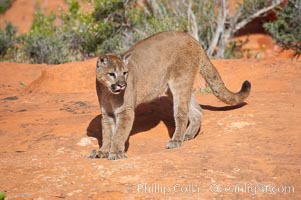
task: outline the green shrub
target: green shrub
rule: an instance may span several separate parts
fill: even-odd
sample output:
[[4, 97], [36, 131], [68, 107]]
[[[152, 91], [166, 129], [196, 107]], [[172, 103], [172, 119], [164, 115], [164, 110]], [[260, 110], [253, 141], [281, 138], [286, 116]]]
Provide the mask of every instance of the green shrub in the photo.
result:
[[125, 7], [125, 5], [124, 1], [120, 0], [96, 0], [94, 6], [94, 10], [93, 15], [97, 22], [98, 21], [108, 18], [112, 18], [114, 22], [122, 22], [123, 19], [122, 19]]
[[247, 57], [251, 57], [248, 50], [244, 49], [243, 50], [243, 46], [247, 41], [248, 40], [244, 41], [240, 40], [238, 41], [231, 41], [228, 45], [226, 49], [224, 54], [224, 58], [229, 59], [237, 59], [241, 58], [245, 56]]
[[[77, 0], [68, 0], [69, 9], [66, 13], [62, 11], [59, 16], [54, 14], [47, 15], [41, 12], [37, 5], [37, 11], [34, 16], [33, 24], [29, 32], [19, 37], [19, 47], [16, 57], [12, 60], [20, 60], [32, 63], [42, 63], [57, 64], [77, 60], [81, 60], [104, 53], [111, 52], [122, 53], [136, 42], [152, 34], [163, 31], [173, 30], [186, 31], [187, 25], [187, 21], [184, 16], [180, 16], [175, 14], [172, 8], [173, 2], [168, 0], [162, 0], [159, 7], [160, 17], [153, 11], [146, 12], [137, 8], [137, 1], [133, 0], [126, 1], [120, 0], [94, 0], [94, 9], [92, 13], [82, 13], [79, 9], [79, 5]], [[2, 49], [3, 54], [7, 54], [7, 48]]]
[[[209, 46], [215, 47], [209, 56], [216, 55], [216, 49], [221, 49], [221, 45], [228, 47], [221, 55], [227, 57], [237, 57], [241, 56], [243, 52], [241, 51], [242, 43], [230, 43], [229, 39], [233, 34], [229, 28], [234, 27], [233, 19], [228, 17], [224, 25], [224, 31], [218, 38], [216, 45], [212, 42], [218, 25], [221, 1], [217, 0], [205, 1], [196, 1], [148, 0], [144, 1], [130, 0], [93, 0], [94, 6], [92, 13], [84, 13], [80, 11], [80, 7], [77, 0], [67, 0], [69, 7], [67, 12], [62, 11], [56, 15], [52, 13], [47, 15], [42, 12], [37, 5], [37, 11], [34, 17], [33, 25], [28, 33], [18, 36], [10, 24], [5, 28], [0, 30], [0, 56], [1, 60], [8, 60], [22, 62], [56, 64], [78, 60], [83, 60], [104, 53], [111, 52], [122, 53], [132, 46], [136, 42], [158, 32], [174, 30], [175, 31], [187, 31], [197, 27], [194, 31], [194, 36], [200, 38], [200, 42], [204, 49], [209, 49]], [[248, 0], [241, 4], [241, 15], [237, 15], [239, 19], [251, 14], [257, 10], [270, 4], [271, 0], [267, 1], [259, 0], [254, 1]], [[192, 11], [194, 18], [192, 23], [188, 16], [188, 10]], [[225, 31], [228, 32], [228, 37], [225, 37]]]
[[34, 34], [30, 34], [25, 38], [24, 45], [24, 51], [26, 52], [30, 62], [33, 63], [39, 63], [58, 64], [72, 61], [68, 47], [64, 43], [64, 41], [60, 34], [56, 34], [50, 35]]
[[68, 56], [67, 48], [63, 40], [62, 36], [58, 34], [57, 29], [55, 25], [55, 21], [56, 17], [53, 13], [49, 15], [46, 15], [39, 11], [34, 16], [34, 20], [31, 28], [29, 32], [22, 36], [23, 50], [25, 55], [30, 63], [42, 63], [57, 64], [69, 61]]
[[13, 49], [16, 42], [16, 35], [17, 31], [16, 27], [15, 27], [9, 22], [7, 22], [4, 28], [5, 29], [0, 29], [0, 53], [1, 61], [5, 55], [6, 55], [7, 51]]
[[277, 20], [267, 23], [264, 24], [265, 29], [269, 32], [270, 32], [273, 37], [276, 41], [277, 45], [278, 44], [285, 49], [292, 49], [297, 53], [294, 55], [299, 56], [301, 53], [301, 25], [300, 27], [301, 21], [301, 1], [299, 0], [289, 0], [285, 6], [281, 9], [276, 10]]
[[11, 5], [12, 4], [12, 0], [0, 0], [0, 13], [4, 13]]

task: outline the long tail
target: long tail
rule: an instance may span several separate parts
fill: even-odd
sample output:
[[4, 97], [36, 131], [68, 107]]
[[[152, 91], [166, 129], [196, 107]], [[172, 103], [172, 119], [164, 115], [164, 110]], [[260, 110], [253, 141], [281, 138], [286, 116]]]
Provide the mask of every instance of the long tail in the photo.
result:
[[225, 103], [231, 105], [236, 105], [241, 103], [249, 96], [251, 88], [251, 83], [247, 80], [243, 82], [240, 92], [234, 93], [230, 91], [225, 87], [224, 83], [215, 67], [211, 62], [207, 56], [207, 59], [202, 59], [200, 62], [200, 72], [201, 74], [204, 78], [216, 97]]

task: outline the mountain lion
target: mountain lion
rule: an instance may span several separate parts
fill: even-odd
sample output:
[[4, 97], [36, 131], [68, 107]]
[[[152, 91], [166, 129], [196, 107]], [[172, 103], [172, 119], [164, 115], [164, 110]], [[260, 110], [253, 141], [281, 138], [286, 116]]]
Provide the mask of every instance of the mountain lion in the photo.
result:
[[129, 49], [122, 57], [115, 54], [108, 54], [102, 55], [97, 59], [96, 76], [96, 87], [102, 115], [102, 147], [95, 153], [95, 157], [106, 158], [113, 160], [127, 157], [125, 150], [125, 143], [128, 138], [131, 131], [134, 119], [134, 111], [137, 105], [154, 100], [165, 92], [173, 103], [174, 116], [176, 128], [171, 140], [167, 143], [166, 148], [168, 149], [180, 147], [185, 140], [189, 140], [194, 138], [200, 129], [202, 118], [202, 111], [193, 94], [193, 85], [196, 74], [200, 73], [204, 78], [216, 97], [225, 103], [231, 105], [235, 105], [240, 103], [247, 98], [250, 92], [251, 86], [250, 82], [246, 81], [242, 84], [241, 90], [237, 93], [233, 93], [226, 88], [217, 70], [210, 61], [205, 52], [198, 42], [187, 33], [179, 32], [163, 32], [154, 35], [139, 42]]

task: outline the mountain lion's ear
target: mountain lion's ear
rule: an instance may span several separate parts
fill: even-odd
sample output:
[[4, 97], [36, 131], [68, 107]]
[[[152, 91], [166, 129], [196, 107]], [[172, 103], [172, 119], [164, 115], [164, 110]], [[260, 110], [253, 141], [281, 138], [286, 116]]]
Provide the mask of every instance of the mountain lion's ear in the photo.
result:
[[108, 63], [108, 60], [106, 56], [100, 56], [98, 59], [97, 64], [97, 68], [104, 67], [106, 67]]
[[125, 65], [127, 65], [131, 56], [131, 53], [128, 53], [123, 56], [123, 61]]

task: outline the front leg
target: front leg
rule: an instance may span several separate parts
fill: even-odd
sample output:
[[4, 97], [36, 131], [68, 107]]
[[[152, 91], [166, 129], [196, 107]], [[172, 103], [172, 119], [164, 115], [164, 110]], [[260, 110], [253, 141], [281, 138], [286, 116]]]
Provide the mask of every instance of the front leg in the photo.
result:
[[116, 114], [116, 127], [115, 132], [112, 137], [111, 144], [111, 146], [108, 159], [113, 160], [115, 160], [123, 158], [127, 158], [127, 154], [125, 152], [125, 143], [128, 138], [133, 125], [134, 119], [134, 110], [132, 109], [126, 109]]
[[97, 154], [97, 157], [102, 158], [108, 158], [110, 149], [111, 148], [111, 144], [112, 134], [113, 134], [115, 125], [114, 118], [106, 114], [102, 114], [102, 145]]

